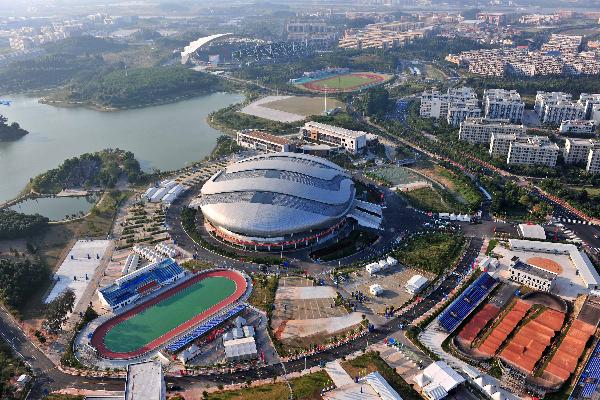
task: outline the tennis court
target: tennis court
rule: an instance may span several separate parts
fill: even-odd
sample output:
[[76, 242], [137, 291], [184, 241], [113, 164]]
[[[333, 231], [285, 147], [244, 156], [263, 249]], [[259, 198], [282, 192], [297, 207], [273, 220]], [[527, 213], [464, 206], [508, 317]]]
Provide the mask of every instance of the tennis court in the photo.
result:
[[130, 358], [140, 355], [169, 341], [201, 322], [211, 315], [238, 300], [245, 292], [247, 288], [245, 278], [239, 273], [232, 271], [211, 271], [199, 275], [171, 289], [157, 297], [113, 318], [102, 325], [96, 330], [92, 339], [92, 343], [102, 354], [111, 358]]

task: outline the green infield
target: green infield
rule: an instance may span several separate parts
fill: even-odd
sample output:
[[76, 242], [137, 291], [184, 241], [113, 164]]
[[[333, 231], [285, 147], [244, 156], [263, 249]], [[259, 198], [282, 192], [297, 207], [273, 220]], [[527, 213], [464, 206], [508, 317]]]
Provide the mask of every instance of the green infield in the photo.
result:
[[297, 85], [310, 91], [323, 92], [348, 92], [361, 90], [387, 81], [392, 77], [389, 75], [366, 72], [355, 72], [347, 74], [339, 75], [321, 79], [314, 80]]
[[193, 284], [170, 297], [163, 300], [128, 319], [116, 325], [108, 331], [104, 339], [104, 344], [109, 351], [118, 352], [131, 352], [139, 349], [198, 315], [204, 312], [236, 292], [236, 285], [233, 280], [225, 277], [208, 277]]
[[361, 86], [375, 82], [373, 78], [361, 75], [343, 75], [339, 76], [333, 77], [314, 82], [314, 84], [319, 86], [324, 87], [343, 90], [359, 86]]

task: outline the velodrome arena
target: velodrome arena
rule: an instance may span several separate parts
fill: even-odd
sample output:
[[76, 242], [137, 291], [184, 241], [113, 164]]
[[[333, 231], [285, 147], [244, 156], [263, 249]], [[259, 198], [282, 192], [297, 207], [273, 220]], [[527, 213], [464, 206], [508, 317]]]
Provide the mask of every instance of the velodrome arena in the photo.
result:
[[382, 222], [378, 218], [361, 210], [378, 206], [356, 200], [354, 182], [345, 170], [332, 162], [315, 156], [293, 153], [271, 153], [248, 158], [232, 164], [209, 179], [201, 189], [201, 197], [193, 202], [191, 206], [200, 208], [203, 215], [206, 230], [220, 240], [249, 249], [270, 251], [301, 247], [331, 238], [342, 229], [350, 216], [367, 224], [369, 219], [378, 219], [374, 225]]
[[[173, 260], [167, 259], [143, 268], [118, 280], [114, 284], [100, 290], [101, 299], [112, 308], [116, 315], [99, 325], [92, 334], [90, 342], [101, 358], [117, 360], [134, 359], [161, 348], [174, 353], [243, 310], [245, 306], [244, 302], [251, 290], [251, 284], [245, 275], [235, 270], [223, 269], [208, 270], [191, 276]], [[164, 287], [165, 291], [154, 297], [148, 295], [153, 291]]]

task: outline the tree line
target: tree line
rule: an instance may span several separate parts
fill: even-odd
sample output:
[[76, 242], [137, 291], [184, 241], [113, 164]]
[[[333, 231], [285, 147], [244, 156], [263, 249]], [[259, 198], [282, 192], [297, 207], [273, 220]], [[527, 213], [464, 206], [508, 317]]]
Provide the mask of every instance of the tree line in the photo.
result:
[[0, 239], [13, 239], [27, 237], [36, 234], [47, 227], [49, 219], [38, 214], [32, 215], [21, 214], [15, 211], [6, 209], [7, 210], [0, 210]]

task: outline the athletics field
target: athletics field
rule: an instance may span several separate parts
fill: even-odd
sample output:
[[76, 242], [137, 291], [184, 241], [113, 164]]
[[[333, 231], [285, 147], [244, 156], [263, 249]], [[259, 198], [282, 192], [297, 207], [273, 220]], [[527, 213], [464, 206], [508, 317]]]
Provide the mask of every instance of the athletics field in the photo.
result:
[[96, 329], [92, 338], [92, 344], [104, 357], [120, 359], [136, 357], [160, 346], [183, 334], [217, 312], [238, 300], [245, 292], [247, 287], [244, 277], [235, 271], [218, 270], [200, 274], [172, 288], [155, 298], [141, 304], [128, 311], [109, 320]]
[[392, 76], [384, 74], [365, 72], [354, 72], [311, 81], [299, 84], [297, 85], [300, 87], [310, 91], [324, 93], [334, 93], [349, 92], [361, 90], [384, 83], [390, 80]]

